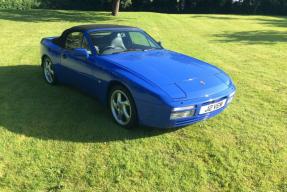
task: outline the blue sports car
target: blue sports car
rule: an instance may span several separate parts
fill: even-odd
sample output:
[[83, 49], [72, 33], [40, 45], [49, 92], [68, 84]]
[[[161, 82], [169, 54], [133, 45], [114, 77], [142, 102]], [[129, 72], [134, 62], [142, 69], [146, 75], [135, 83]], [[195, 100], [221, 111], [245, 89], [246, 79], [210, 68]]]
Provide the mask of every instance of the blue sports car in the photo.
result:
[[212, 117], [220, 113], [229, 105], [233, 98], [236, 90], [232, 81], [226, 73], [216, 67], [204, 62], [185, 55], [164, 49], [160, 43], [156, 41], [144, 31], [135, 27], [116, 25], [98, 25], [82, 25], [73, 27], [64, 31], [61, 36], [44, 38], [41, 42], [41, 53], [43, 76], [47, 83], [53, 85], [59, 83], [69, 84], [77, 87], [95, 96], [110, 109], [111, 114], [116, 123], [127, 128], [133, 128], [137, 123], [148, 126], [163, 128], [182, 127]]

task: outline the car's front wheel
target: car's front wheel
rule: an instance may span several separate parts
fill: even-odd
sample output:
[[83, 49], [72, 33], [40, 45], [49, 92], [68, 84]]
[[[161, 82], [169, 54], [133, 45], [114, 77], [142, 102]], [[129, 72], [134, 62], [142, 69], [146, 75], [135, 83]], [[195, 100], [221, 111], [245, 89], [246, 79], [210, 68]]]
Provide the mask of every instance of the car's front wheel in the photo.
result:
[[54, 66], [50, 58], [48, 57], [44, 57], [42, 62], [43, 74], [44, 78], [47, 83], [52, 85], [56, 84], [56, 75], [54, 70]]
[[114, 86], [111, 90], [110, 92], [109, 103], [111, 113], [113, 118], [116, 122], [117, 123], [122, 126], [129, 129], [135, 127], [137, 123], [137, 118], [136, 107], [133, 100], [132, 96], [126, 88], [122, 86]]

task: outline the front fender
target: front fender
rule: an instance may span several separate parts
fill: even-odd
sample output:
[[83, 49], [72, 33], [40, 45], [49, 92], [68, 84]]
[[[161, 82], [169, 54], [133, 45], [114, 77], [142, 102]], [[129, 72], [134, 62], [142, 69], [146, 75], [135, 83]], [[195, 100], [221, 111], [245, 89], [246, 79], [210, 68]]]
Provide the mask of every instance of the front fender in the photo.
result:
[[156, 127], [161, 124], [160, 120], [169, 118], [171, 108], [170, 103], [171, 103], [171, 99], [169, 95], [163, 91], [158, 87], [124, 70], [118, 70], [116, 76], [119, 82], [125, 85], [130, 92], [133, 98], [135, 103], [138, 116], [139, 123], [147, 125]]
[[153, 84], [125, 70], [119, 69], [114, 74], [116, 78], [114, 80], [118, 81], [125, 85], [133, 96], [134, 100], [140, 100], [151, 104], [162, 105], [169, 102], [170, 98], [169, 96], [156, 85]]

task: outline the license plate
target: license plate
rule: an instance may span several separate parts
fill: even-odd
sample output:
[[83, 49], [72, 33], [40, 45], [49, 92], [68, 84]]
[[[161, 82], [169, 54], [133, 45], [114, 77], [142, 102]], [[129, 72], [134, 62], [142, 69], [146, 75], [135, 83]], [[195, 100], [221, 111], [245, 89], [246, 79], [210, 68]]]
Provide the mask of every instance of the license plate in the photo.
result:
[[201, 107], [199, 114], [203, 114], [211, 112], [219, 109], [223, 107], [224, 107], [225, 103], [226, 103], [226, 99], [215, 103], [214, 103], [207, 105]]

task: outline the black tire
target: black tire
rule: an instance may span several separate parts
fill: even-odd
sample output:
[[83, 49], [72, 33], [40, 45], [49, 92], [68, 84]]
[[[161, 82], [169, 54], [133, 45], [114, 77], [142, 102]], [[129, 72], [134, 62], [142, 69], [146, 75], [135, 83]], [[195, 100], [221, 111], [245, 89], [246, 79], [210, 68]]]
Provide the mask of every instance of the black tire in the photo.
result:
[[[108, 102], [109, 110], [114, 121], [119, 125], [123, 127], [128, 129], [132, 129], [136, 127], [138, 125], [137, 112], [135, 103], [132, 96], [128, 90], [124, 86], [120, 85], [117, 85], [112, 87], [109, 93], [109, 98]], [[114, 95], [119, 93], [124, 93], [128, 100], [130, 105], [130, 118], [128, 121], [128, 123], [121, 123], [115, 116], [115, 112], [113, 112], [112, 99], [114, 99]], [[125, 116], [124, 112], [122, 115]], [[122, 95], [122, 96], [124, 99], [124, 95]], [[124, 101], [123, 103], [125, 103]], [[127, 109], [126, 111], [128, 111]]]
[[[54, 69], [54, 65], [49, 57], [45, 56], [44, 56], [42, 60], [42, 69], [43, 77], [46, 82], [47, 83], [51, 85], [53, 85], [57, 84], [56, 74]], [[48, 67], [49, 69], [48, 71], [47, 67], [49, 65], [51, 67]]]

